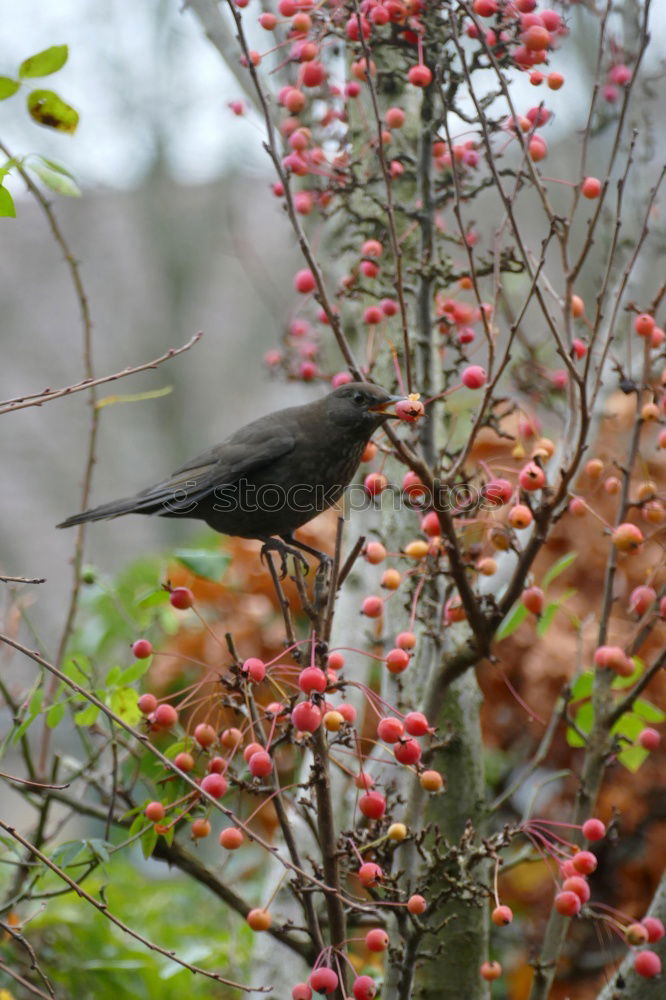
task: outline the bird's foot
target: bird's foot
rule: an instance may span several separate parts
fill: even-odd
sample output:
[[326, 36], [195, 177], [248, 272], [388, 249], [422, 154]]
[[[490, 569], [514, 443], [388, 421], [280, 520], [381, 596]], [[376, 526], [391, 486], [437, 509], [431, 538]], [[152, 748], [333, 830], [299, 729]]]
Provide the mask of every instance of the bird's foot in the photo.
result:
[[309, 569], [309, 565], [302, 552], [282, 539], [271, 536], [265, 539], [260, 552], [260, 558], [265, 562], [269, 556], [269, 553], [273, 551], [277, 553], [280, 559], [280, 579], [284, 579], [287, 575], [288, 566], [287, 561], [288, 556], [290, 555], [301, 564], [304, 572], [306, 575]]

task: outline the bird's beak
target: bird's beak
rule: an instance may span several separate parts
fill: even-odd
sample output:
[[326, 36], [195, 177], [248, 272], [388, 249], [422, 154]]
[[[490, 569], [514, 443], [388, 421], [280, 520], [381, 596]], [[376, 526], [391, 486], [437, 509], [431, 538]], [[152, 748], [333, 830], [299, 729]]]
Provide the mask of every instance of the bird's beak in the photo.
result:
[[386, 413], [387, 409], [396, 403], [405, 399], [406, 397], [402, 395], [391, 395], [388, 399], [383, 402], [374, 405], [368, 408], [370, 412], [380, 413], [384, 413], [389, 417], [398, 419], [397, 414], [391, 413]]

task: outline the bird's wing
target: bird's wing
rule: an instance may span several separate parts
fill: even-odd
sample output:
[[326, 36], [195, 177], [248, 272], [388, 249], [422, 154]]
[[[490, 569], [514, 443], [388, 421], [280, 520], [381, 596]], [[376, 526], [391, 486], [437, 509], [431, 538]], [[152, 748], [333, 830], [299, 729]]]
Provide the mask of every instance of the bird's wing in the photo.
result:
[[159, 503], [172, 502], [175, 510], [179, 505], [188, 506], [201, 500], [218, 488], [232, 484], [266, 466], [292, 451], [296, 444], [292, 434], [285, 430], [267, 428], [265, 424], [254, 432], [252, 426], [244, 428], [225, 442], [197, 456], [178, 469], [167, 479], [139, 493], [136, 498], [136, 509], [140, 510]]

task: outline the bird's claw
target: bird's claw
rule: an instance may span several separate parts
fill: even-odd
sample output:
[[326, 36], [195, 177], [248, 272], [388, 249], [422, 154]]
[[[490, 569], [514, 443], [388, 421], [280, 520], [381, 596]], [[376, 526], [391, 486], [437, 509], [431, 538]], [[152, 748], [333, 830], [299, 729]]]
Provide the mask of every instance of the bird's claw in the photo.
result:
[[262, 561], [266, 561], [270, 552], [274, 551], [279, 555], [280, 561], [280, 579], [283, 580], [287, 576], [288, 570], [287, 559], [289, 555], [300, 562], [306, 576], [309, 570], [309, 565], [303, 554], [298, 550], [275, 538], [270, 538], [264, 542], [260, 552], [260, 557]]

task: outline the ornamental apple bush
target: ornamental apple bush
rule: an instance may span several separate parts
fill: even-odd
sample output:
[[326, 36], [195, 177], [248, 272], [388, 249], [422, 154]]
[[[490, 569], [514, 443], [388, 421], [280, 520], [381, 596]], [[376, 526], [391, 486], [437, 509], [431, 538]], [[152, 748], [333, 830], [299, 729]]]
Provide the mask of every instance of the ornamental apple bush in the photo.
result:
[[[280, 339], [264, 358], [272, 377], [330, 387], [369, 378], [402, 395], [395, 416], [364, 450], [360, 476], [367, 517], [322, 521], [302, 537], [334, 554], [332, 566], [289, 564], [286, 580], [226, 539], [237, 583], [212, 583], [202, 566], [174, 569], [148, 597], [163, 616], [145, 619], [146, 593], [129, 602], [138, 619], [125, 666], [94, 685], [73, 644], [67, 672], [38, 658], [62, 685], [44, 704], [47, 726], [73, 707], [91, 771], [99, 753], [111, 762], [109, 787], [76, 775], [110, 827], [206, 886], [258, 936], [251, 978], [283, 997], [486, 999], [489, 981], [504, 980], [506, 996], [547, 1000], [566, 967], [571, 998], [608, 997], [607, 980], [629, 1000], [660, 973], [666, 885], [652, 868], [641, 883], [640, 898], [622, 888], [618, 845], [653, 819], [634, 791], [660, 774], [666, 605], [664, 599], [666, 376], [661, 179], [649, 137], [629, 124], [653, 111], [637, 84], [649, 58], [650, 5], [631, 0], [632, 19], [608, 7], [529, 0], [363, 0], [228, 2], [212, 13], [194, 0], [188, 5], [245, 88], [230, 113], [252, 115], [269, 155], [273, 196], [302, 253]], [[580, 926], [620, 938], [625, 958], [609, 947], [591, 971]], [[574, 73], [574, 41], [595, 36], [596, 60]], [[229, 859], [261, 873], [247, 884], [226, 872]], [[274, 612], [262, 628], [249, 610], [256, 596]], [[43, 783], [25, 794], [46, 803], [59, 786]], [[557, 122], [573, 114], [566, 144]]]

